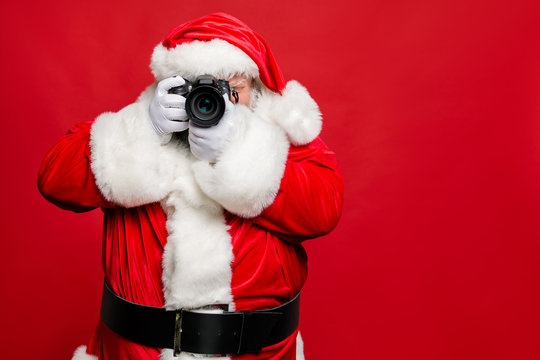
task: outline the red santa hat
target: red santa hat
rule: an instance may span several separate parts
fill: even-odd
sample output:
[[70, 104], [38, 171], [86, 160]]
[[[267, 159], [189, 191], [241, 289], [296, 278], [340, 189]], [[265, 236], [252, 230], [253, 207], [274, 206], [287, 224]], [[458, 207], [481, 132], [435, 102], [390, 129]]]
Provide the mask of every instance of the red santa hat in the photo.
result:
[[174, 75], [179, 75], [191, 81], [199, 75], [210, 74], [221, 78], [233, 75], [242, 75], [259, 79], [269, 90], [281, 94], [286, 85], [282, 74], [272, 53], [265, 40], [251, 29], [244, 23], [232, 16], [224, 13], [213, 13], [188, 22], [173, 29], [167, 36], [164, 41], [155, 48], [152, 56], [151, 69], [158, 81]]

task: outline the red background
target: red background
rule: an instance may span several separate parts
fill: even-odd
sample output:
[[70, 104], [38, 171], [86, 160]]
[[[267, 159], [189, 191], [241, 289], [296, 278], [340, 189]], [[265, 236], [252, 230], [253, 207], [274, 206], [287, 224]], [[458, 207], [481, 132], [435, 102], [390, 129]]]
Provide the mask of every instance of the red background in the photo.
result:
[[310, 275], [304, 291], [301, 326], [308, 360], [347, 358], [362, 359], [540, 359], [540, 84], [539, 6], [536, 1], [302, 1], [262, 3], [257, 1], [110, 1], [83, 2], [4, 1], [1, 6], [2, 124], [2, 224], [2, 346], [0, 357], [7, 359], [68, 359], [75, 347], [86, 342], [97, 318], [102, 280], [100, 267], [101, 211], [75, 215], [56, 208], [40, 197], [35, 184], [39, 163], [50, 146], [75, 122], [91, 119], [105, 111], [117, 110], [131, 102], [153, 80], [147, 65], [153, 48], [175, 25], [210, 12], [226, 11], [242, 19], [267, 39], [287, 79], [302, 81], [320, 105], [326, 119], [322, 136], [336, 152], [345, 178], [346, 200], [342, 222], [332, 234], [305, 244], [310, 257]]

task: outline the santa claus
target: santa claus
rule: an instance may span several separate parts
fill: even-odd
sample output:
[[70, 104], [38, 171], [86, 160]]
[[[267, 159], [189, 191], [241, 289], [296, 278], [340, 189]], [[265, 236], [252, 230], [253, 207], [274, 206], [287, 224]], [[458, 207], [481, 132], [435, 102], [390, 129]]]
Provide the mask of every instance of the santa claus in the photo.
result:
[[[334, 228], [340, 216], [343, 196], [343, 183], [334, 155], [319, 138], [322, 122], [318, 106], [304, 87], [295, 81], [285, 82], [273, 55], [264, 39], [239, 20], [227, 14], [216, 13], [186, 23], [172, 30], [153, 52], [151, 66], [156, 82], [145, 90], [135, 102], [115, 113], [104, 113], [95, 120], [76, 124], [46, 155], [39, 172], [38, 185], [44, 197], [62, 208], [79, 212], [101, 207], [104, 213], [103, 262], [105, 282], [101, 316], [88, 345], [77, 349], [73, 359], [128, 360], [195, 358], [209, 354], [241, 359], [292, 359], [303, 356], [297, 329], [299, 294], [307, 276], [307, 259], [301, 241], [326, 234]], [[223, 96], [222, 115], [214, 126], [200, 126], [186, 110], [186, 97], [170, 91], [194, 83], [202, 74], [228, 81], [229, 88]], [[195, 104], [204, 112], [208, 110], [200, 101]]]

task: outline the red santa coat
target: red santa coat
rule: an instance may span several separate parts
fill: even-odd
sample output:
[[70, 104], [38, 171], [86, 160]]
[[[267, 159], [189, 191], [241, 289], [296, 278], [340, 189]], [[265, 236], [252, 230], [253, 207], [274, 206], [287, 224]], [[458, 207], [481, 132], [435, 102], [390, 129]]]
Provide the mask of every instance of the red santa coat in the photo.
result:
[[[229, 310], [249, 310], [275, 307], [293, 298], [303, 286], [307, 273], [307, 257], [300, 243], [304, 240], [326, 234], [334, 228], [340, 216], [343, 194], [343, 183], [334, 155], [317, 136], [321, 127], [318, 108], [305, 89], [292, 80], [285, 89], [283, 96], [268, 94], [260, 99], [254, 111], [237, 105], [237, 120], [232, 138], [214, 165], [193, 158], [186, 146], [176, 140], [161, 146], [148, 118], [148, 105], [155, 87], [151, 87], [134, 103], [116, 113], [105, 113], [93, 122], [76, 124], [47, 154], [40, 169], [38, 183], [41, 192], [50, 201], [62, 208], [78, 212], [100, 207], [104, 210], [103, 269], [108, 282], [117, 294], [134, 303], [170, 308], [193, 308], [214, 303], [229, 304]], [[138, 345], [116, 335], [100, 321], [87, 349], [79, 348], [73, 359], [147, 359], [171, 359], [172, 352]], [[294, 359], [296, 355], [296, 333], [280, 343], [263, 349], [260, 354], [235, 356], [244, 359]], [[182, 358], [193, 358], [190, 354], [181, 353]]]

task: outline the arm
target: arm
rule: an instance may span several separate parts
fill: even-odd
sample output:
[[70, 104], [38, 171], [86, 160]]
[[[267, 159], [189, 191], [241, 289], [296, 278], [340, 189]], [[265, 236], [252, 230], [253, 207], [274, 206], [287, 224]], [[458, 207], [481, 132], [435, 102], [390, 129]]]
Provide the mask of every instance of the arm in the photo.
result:
[[237, 107], [233, 134], [226, 144], [213, 167], [203, 161], [196, 162], [193, 166], [195, 178], [202, 191], [225, 208], [229, 212], [241, 217], [253, 219], [254, 223], [277, 233], [283, 238], [295, 242], [323, 235], [331, 231], [336, 225], [341, 213], [343, 197], [343, 183], [334, 155], [318, 137], [322, 126], [322, 119], [317, 105], [304, 87], [294, 81], [290, 81], [282, 95], [268, 94], [260, 98], [252, 114], [241, 106]]
[[96, 186], [95, 179], [90, 166], [90, 131], [92, 122], [84, 122], [75, 125], [51, 148], [43, 160], [39, 170], [37, 183], [39, 191], [47, 200], [63, 209], [79, 212], [89, 211], [97, 207], [113, 207], [113, 204], [105, 199]]
[[336, 226], [341, 214], [343, 199], [343, 179], [338, 169], [334, 153], [329, 150], [319, 137], [308, 145], [291, 147], [288, 157], [284, 174], [277, 194], [272, 204], [268, 207], [257, 217], [253, 219], [254, 223], [267, 229], [280, 233], [282, 237], [289, 241], [296, 242], [327, 234]]

